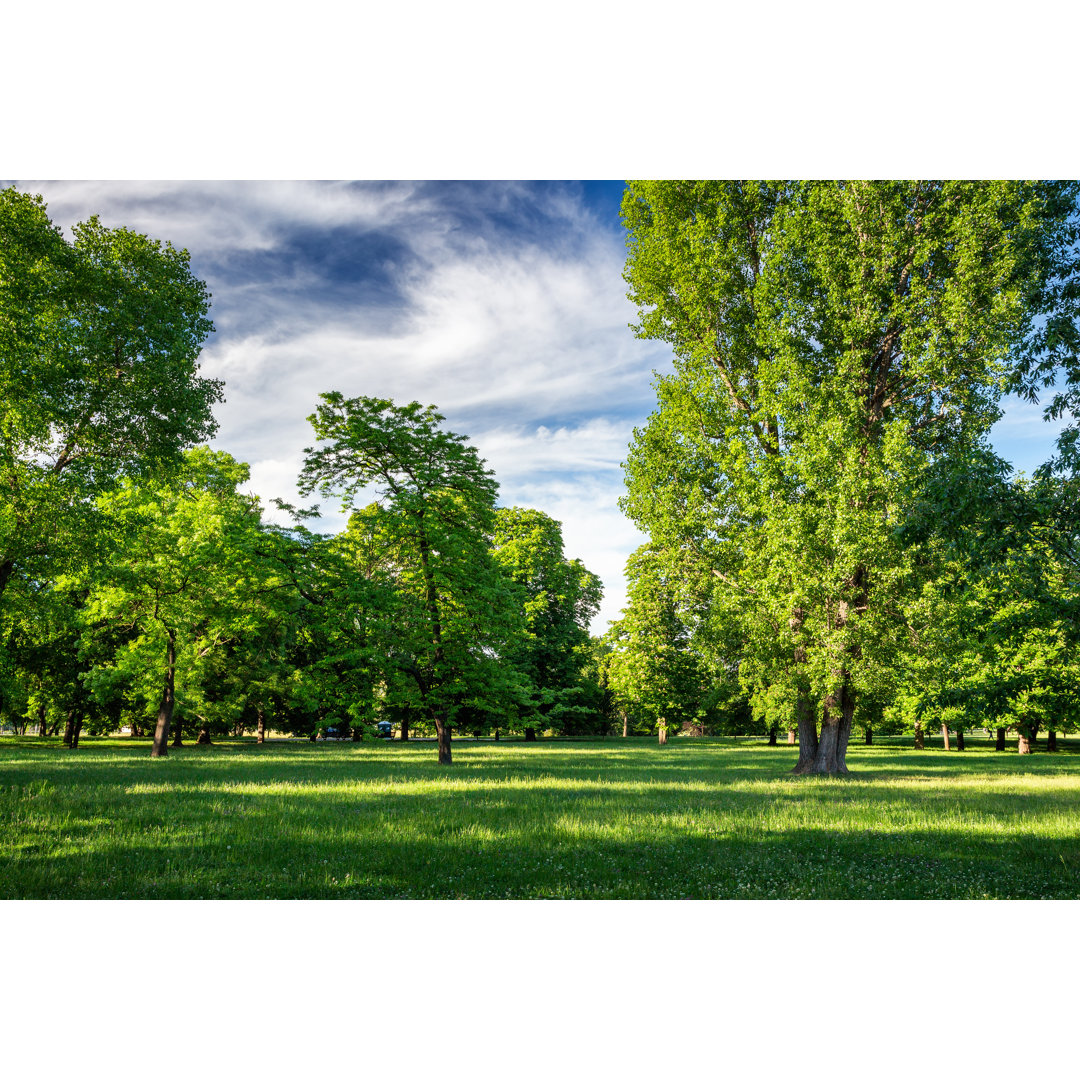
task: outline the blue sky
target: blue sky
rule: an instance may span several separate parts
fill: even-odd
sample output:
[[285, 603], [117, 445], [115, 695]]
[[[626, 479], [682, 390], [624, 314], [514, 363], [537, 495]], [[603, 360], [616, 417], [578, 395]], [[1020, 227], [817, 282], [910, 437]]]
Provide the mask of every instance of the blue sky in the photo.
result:
[[[618, 212], [623, 182], [450, 182], [402, 183], [67, 181], [18, 185], [45, 195], [53, 222], [67, 227], [97, 212], [108, 225], [125, 225], [190, 249], [194, 272], [210, 285], [216, 330], [203, 353], [204, 372], [227, 383], [216, 446], [251, 464], [253, 491], [299, 502], [295, 487], [317, 395], [327, 390], [435, 404], [451, 429], [468, 435], [497, 474], [503, 504], [536, 507], [562, 522], [567, 556], [579, 558], [605, 581], [605, 601], [592, 630], [602, 632], [626, 602], [622, 572], [627, 555], [644, 539], [616, 508], [623, 490], [621, 465], [632, 431], [653, 408], [652, 370], [667, 368], [670, 352], [661, 344], [638, 341], [627, 326], [636, 317], [621, 277], [625, 248]], [[1028, 473], [1047, 457], [1056, 431], [1042, 421], [1041, 407], [1011, 401], [993, 436], [997, 452]], [[323, 501], [323, 528], [336, 531], [345, 522], [337, 506]]]

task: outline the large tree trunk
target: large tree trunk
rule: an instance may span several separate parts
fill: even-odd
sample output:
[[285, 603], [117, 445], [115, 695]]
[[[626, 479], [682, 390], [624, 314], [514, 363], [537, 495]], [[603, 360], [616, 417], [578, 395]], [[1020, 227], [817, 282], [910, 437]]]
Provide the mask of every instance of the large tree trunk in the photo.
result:
[[920, 719], [915, 721], [914, 738], [914, 748], [921, 750], [924, 749], [924, 733]]
[[73, 739], [75, 719], [75, 713], [72, 709], [67, 717], [63, 739], [64, 745], [70, 747]]
[[658, 728], [658, 742], [660, 746], [665, 746], [667, 741], [667, 729], [665, 725]]
[[[792, 771], [796, 776], [812, 772], [819, 745], [816, 715], [807, 691], [800, 685], [797, 695], [796, 708], [799, 748], [798, 760]], [[805, 621], [805, 609], [795, 608], [789, 621], [789, 626], [794, 635], [798, 635]], [[797, 679], [799, 670], [806, 665], [806, 647], [802, 644], [796, 644], [793, 653]]]
[[996, 729], [996, 734], [995, 751], [1005, 751], [1006, 730], [1003, 726]]
[[823, 703], [821, 732], [815, 757], [810, 772], [829, 775], [846, 775], [848, 771], [846, 764], [846, 751], [852, 727], [855, 703], [848, 673], [844, 671], [839, 691], [827, 696]]
[[796, 744], [796, 728], [789, 728], [787, 735], [787, 744], [792, 746]]
[[1031, 753], [1031, 743], [1027, 734], [1021, 729], [1018, 734], [1018, 754], [1027, 754]]
[[1058, 748], [1057, 743], [1056, 731], [1053, 729], [1048, 730], [1047, 743], [1047, 752], [1056, 752]]
[[257, 712], [257, 744], [264, 744], [266, 740], [266, 731], [264, 710], [260, 707]]
[[812, 772], [819, 745], [816, 720], [813, 707], [807, 694], [801, 692], [797, 704], [798, 720], [799, 759], [792, 771], [796, 776]]
[[957, 738], [957, 751], [965, 751], [964, 732], [962, 727], [958, 726], [956, 730]]
[[435, 720], [438, 739], [438, 764], [452, 764], [451, 743], [452, 728], [439, 718]]
[[865, 744], [869, 746], [873, 744], [872, 728], [868, 726], [865, 732]]
[[410, 722], [408, 716], [404, 715], [400, 722], [400, 737], [401, 741], [409, 741], [409, 726]]
[[941, 729], [944, 748], [945, 752], [950, 750], [950, 735], [948, 727], [946, 724], [942, 724]]
[[535, 728], [531, 727], [527, 727], [525, 730], [525, 741], [536, 741], [537, 738]]
[[167, 757], [167, 748], [170, 726], [172, 721], [175, 702], [175, 637], [170, 633], [167, 640], [167, 667], [164, 682], [162, 698], [159, 706], [151, 757]]

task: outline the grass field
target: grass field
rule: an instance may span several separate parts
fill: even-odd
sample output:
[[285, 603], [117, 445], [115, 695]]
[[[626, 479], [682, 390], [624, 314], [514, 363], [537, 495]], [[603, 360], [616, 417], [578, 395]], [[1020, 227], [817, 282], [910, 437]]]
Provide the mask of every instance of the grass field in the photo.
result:
[[744, 739], [678, 739], [662, 750], [653, 739], [534, 743], [455, 741], [453, 767], [439, 768], [433, 745], [234, 741], [170, 751], [167, 760], [150, 760], [148, 741], [86, 739], [75, 753], [45, 739], [0, 738], [0, 898], [820, 898], [1080, 898], [1080, 754], [1074, 738], [1057, 754], [994, 753], [988, 744], [973, 739], [964, 753], [885, 746], [850, 748], [848, 780], [792, 778], [795, 750]]

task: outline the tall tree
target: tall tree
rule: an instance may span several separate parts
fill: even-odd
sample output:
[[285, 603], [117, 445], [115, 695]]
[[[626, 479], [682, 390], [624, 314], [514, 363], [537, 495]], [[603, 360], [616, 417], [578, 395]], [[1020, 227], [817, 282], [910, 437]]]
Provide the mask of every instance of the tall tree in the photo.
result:
[[691, 548], [754, 623], [748, 646], [763, 655], [785, 649], [800, 730], [799, 772], [842, 773], [858, 695], [879, 688], [897, 638], [896, 594], [908, 577], [907, 555], [895, 537], [905, 493], [930, 464], [978, 445], [997, 416], [997, 401], [1010, 373], [1021, 369], [1035, 324], [1053, 298], [1043, 284], [1061, 267], [1059, 238], [1075, 208], [1076, 188], [1037, 182], [631, 183], [622, 204], [629, 249], [626, 277], [640, 312], [639, 335], [670, 341], [675, 353], [674, 373], [657, 378], [659, 408], [630, 448], [626, 508], [634, 519], [673, 552]]
[[89, 678], [99, 699], [111, 695], [119, 683], [130, 687], [139, 700], [158, 703], [152, 757], [166, 757], [170, 730], [175, 732], [174, 746], [180, 743], [180, 727], [173, 724], [177, 704], [193, 716], [203, 711], [208, 658], [218, 649], [259, 632], [259, 577], [267, 564], [253, 555], [260, 541], [258, 499], [236, 490], [248, 478], [247, 466], [222, 453], [201, 446], [186, 453], [180, 476], [170, 484], [151, 478], [125, 481], [118, 490], [99, 497], [103, 509], [113, 526], [118, 549], [107, 563], [86, 573], [90, 586], [88, 642], [100, 632], [126, 626], [132, 636], [118, 651], [92, 669]]
[[42, 198], [7, 188], [0, 190], [0, 492], [0, 601], [14, 574], [51, 580], [66, 567], [91, 561], [91, 547], [102, 521], [93, 498], [130, 472], [177, 465], [181, 449], [210, 437], [216, 428], [210, 407], [222, 398], [221, 382], [198, 376], [198, 354], [211, 329], [207, 287], [190, 273], [188, 253], [123, 228], [107, 229], [96, 217], [76, 226], [70, 244], [50, 221]]
[[452, 763], [451, 735], [457, 714], [491, 686], [499, 673], [498, 659], [512, 633], [520, 630], [520, 621], [489, 548], [494, 531], [497, 484], [476, 451], [463, 436], [444, 430], [440, 413], [416, 402], [400, 407], [389, 400], [366, 397], [346, 399], [339, 392], [322, 393], [320, 405], [310, 419], [322, 447], [307, 448], [300, 486], [302, 492], [340, 493], [345, 508], [353, 509], [356, 496], [373, 484], [380, 502], [368, 521], [396, 562], [392, 572], [396, 605], [394, 665], [410, 677], [416, 708], [437, 731], [439, 764]]
[[531, 685], [531, 700], [522, 719], [528, 739], [538, 726], [573, 733], [582, 728], [595, 711], [589, 703], [598, 697], [583, 683], [583, 671], [592, 659], [588, 625], [599, 609], [602, 592], [601, 580], [578, 560], [564, 557], [561, 524], [539, 510], [505, 506], [497, 510], [493, 552], [497, 563], [520, 590], [526, 632], [511, 643], [503, 659], [527, 677]]

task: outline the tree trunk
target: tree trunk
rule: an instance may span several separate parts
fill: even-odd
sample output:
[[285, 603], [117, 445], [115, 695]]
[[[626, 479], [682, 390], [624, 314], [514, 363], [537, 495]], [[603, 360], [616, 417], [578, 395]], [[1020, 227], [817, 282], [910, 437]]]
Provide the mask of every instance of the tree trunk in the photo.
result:
[[265, 723], [265, 716], [263, 708], [259, 708], [257, 714], [257, 744], [264, 744], [266, 732]]
[[[796, 709], [799, 749], [798, 760], [792, 771], [795, 775], [803, 775], [812, 771], [819, 746], [816, 715], [807, 691], [800, 684], [797, 696]], [[806, 611], [801, 608], [795, 608], [789, 621], [789, 627], [796, 639], [804, 624]], [[793, 651], [793, 657], [797, 673], [806, 664], [806, 647], [801, 643], [796, 645]], [[789, 742], [793, 741], [789, 735]]]
[[848, 673], [844, 671], [839, 691], [828, 695], [823, 703], [821, 732], [815, 757], [810, 772], [828, 775], [846, 775], [848, 771], [846, 764], [846, 752], [853, 721], [855, 701], [850, 685]]
[[45, 737], [47, 733], [47, 727], [46, 708], [43, 702], [38, 705], [38, 714], [39, 728], [38, 733], [39, 737]]
[[172, 720], [175, 702], [175, 637], [170, 633], [167, 640], [167, 665], [163, 688], [162, 698], [159, 707], [151, 756], [156, 758], [167, 756], [167, 746], [170, 727]]
[[183, 713], [175, 716], [175, 723], [173, 729], [173, 738], [170, 745], [174, 748], [179, 748], [183, 747], [182, 735]]
[[628, 713], [624, 710], [622, 715], [623, 719], [622, 736], [624, 738], [628, 737]]
[[1053, 729], [1048, 730], [1047, 743], [1047, 752], [1056, 752], [1058, 748], [1057, 743], [1056, 731]]
[[665, 746], [667, 741], [667, 729], [665, 725], [658, 728], [658, 741], [660, 746]]
[[769, 729], [769, 735], [768, 746], [777, 746], [778, 742], [778, 730], [775, 725]]
[[74, 732], [75, 714], [74, 710], [71, 710], [67, 717], [63, 739], [64, 746], [71, 747]]
[[914, 737], [914, 748], [921, 750], [924, 749], [924, 732], [922, 726], [921, 721], [917, 720], [915, 722]]
[[787, 744], [792, 746], [796, 744], [796, 728], [789, 728], [787, 735]]
[[436, 718], [436, 727], [438, 739], [438, 764], [452, 764], [451, 743], [452, 729], [443, 720]]
[[957, 751], [965, 751], [964, 732], [962, 727], [958, 726], [956, 731]]
[[941, 724], [941, 730], [943, 741], [944, 750], [948, 752], [951, 748], [950, 743], [950, 733], [947, 724]]
[[497, 727], [494, 730], [494, 741], [500, 741], [500, 731]]
[[2, 597], [4, 591], [12, 575], [14, 568], [14, 560], [10, 559], [0, 563], [0, 597]]
[[[49, 733], [49, 737], [54, 737], [59, 733], [60, 725], [65, 722], [57, 719], [50, 728]], [[74, 710], [69, 711], [67, 720], [69, 721], [74, 714]]]
[[532, 727], [527, 727], [525, 730], [525, 741], [536, 741], [537, 738], [535, 729]]
[[400, 722], [400, 741], [409, 741], [409, 719], [407, 715], [402, 718]]
[[80, 735], [83, 724], [83, 717], [78, 717], [73, 726], [72, 736], [70, 744], [70, 749], [76, 749], [78, 745]]
[[813, 708], [808, 696], [801, 691], [797, 702], [798, 722], [799, 758], [792, 772], [798, 776], [812, 772], [819, 745], [816, 719]]
[[197, 745], [211, 745], [212, 741], [208, 728], [204, 727], [200, 729], [196, 742]]
[[865, 732], [865, 745], [872, 745], [873, 741], [872, 728], [868, 726]]
[[1006, 730], [1004, 727], [997, 727], [996, 734], [995, 751], [1005, 751]]
[[1031, 753], [1031, 743], [1028, 736], [1021, 728], [1018, 734], [1018, 754], [1027, 754]]

